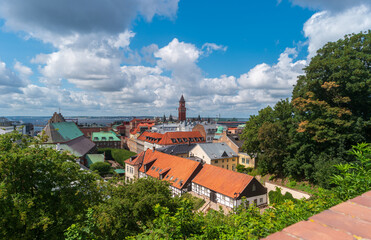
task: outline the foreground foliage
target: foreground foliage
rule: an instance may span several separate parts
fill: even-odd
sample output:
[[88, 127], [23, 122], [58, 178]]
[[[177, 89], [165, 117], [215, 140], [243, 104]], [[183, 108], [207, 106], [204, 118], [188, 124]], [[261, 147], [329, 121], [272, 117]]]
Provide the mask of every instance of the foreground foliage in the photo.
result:
[[303, 220], [336, 204], [371, 189], [371, 175], [370, 144], [357, 145], [350, 154], [356, 158], [355, 162], [346, 163], [333, 167], [338, 173], [331, 178], [335, 186], [331, 191], [320, 189], [317, 195], [308, 200], [281, 200], [263, 213], [257, 208], [240, 205], [235, 212], [225, 216], [222, 211], [211, 211], [204, 215], [194, 211], [194, 202], [186, 198], [172, 198], [168, 183], [151, 178], [138, 180], [131, 183], [122, 183], [119, 178], [106, 183], [96, 174], [80, 170], [78, 164], [70, 160], [72, 156], [47, 148], [41, 148], [38, 142], [15, 133], [0, 136], [0, 215], [0, 239], [7, 239], [123, 239], [251, 239], [258, 239], [266, 236], [296, 222]]

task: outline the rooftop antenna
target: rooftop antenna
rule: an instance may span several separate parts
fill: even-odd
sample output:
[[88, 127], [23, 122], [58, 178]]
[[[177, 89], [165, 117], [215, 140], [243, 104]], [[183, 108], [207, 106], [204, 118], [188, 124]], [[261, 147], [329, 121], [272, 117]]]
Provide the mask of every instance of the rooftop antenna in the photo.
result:
[[59, 115], [61, 113], [60, 108], [59, 106]]

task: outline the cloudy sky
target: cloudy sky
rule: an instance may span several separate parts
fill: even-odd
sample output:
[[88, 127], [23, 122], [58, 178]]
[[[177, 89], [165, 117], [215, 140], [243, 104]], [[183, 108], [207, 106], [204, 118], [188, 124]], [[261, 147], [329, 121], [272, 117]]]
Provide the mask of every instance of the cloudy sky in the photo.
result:
[[329, 41], [335, 41], [349, 33], [364, 31], [371, 28], [371, 4], [369, 0], [272, 0], [254, 1], [238, 0], [230, 1], [212, 0], [90, 0], [0, 0], [0, 116], [23, 115], [49, 116], [60, 108], [64, 115], [163, 115], [176, 114], [179, 97], [184, 93], [188, 109], [188, 116], [198, 116], [247, 117], [262, 108], [290, 96], [298, 75], [303, 73], [302, 68], [306, 66], [319, 48]]

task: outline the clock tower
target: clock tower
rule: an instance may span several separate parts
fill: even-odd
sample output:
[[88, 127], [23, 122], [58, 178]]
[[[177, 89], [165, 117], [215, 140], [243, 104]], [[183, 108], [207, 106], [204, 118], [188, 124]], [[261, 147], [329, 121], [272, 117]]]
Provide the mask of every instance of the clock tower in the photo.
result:
[[178, 121], [185, 121], [186, 119], [186, 112], [185, 101], [183, 95], [182, 95], [179, 101], [178, 116]]

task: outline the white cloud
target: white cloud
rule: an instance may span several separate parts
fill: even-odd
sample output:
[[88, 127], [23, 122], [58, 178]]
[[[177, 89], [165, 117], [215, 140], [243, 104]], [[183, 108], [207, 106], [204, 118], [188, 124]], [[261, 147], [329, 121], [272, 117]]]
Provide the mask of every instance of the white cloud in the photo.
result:
[[208, 56], [214, 51], [221, 51], [225, 52], [227, 49], [227, 47], [222, 45], [218, 45], [214, 43], [205, 43], [202, 47], [201, 49], [204, 51], [204, 55], [207, 56]]
[[287, 89], [287, 97], [291, 91], [293, 86], [296, 82], [298, 76], [304, 73], [302, 69], [306, 66], [306, 61], [302, 60], [294, 61], [297, 56], [296, 50], [292, 48], [287, 48], [283, 53], [281, 53], [277, 63], [271, 66], [265, 63], [259, 64], [253, 68], [247, 73], [241, 75], [238, 81], [241, 87], [245, 88], [268, 89]]
[[16, 61], [14, 65], [14, 69], [22, 76], [26, 78], [27, 78], [33, 74], [33, 72], [30, 67], [25, 66], [21, 63], [17, 61]]
[[[15, 73], [10, 69], [7, 67], [5, 62], [0, 61], [0, 94], [6, 94], [20, 91], [20, 87], [22, 87], [26, 85], [26, 80], [21, 78]], [[16, 65], [23, 70], [26, 68], [22, 68], [20, 64]]]
[[315, 55], [318, 49], [323, 47], [327, 42], [331, 41], [335, 41], [343, 37], [347, 34], [354, 33], [358, 33], [362, 31], [365, 31], [371, 28], [371, 7], [365, 5], [361, 5], [349, 9], [342, 12], [334, 13], [327, 11], [323, 11], [315, 14], [305, 23], [303, 28], [305, 36], [308, 38], [308, 53], [309, 51], [308, 60]]
[[173, 84], [177, 85], [182, 91], [190, 90], [196, 84], [202, 79], [202, 73], [200, 68], [196, 64], [199, 58], [202, 53], [195, 45], [188, 43], [183, 42], [179, 42], [175, 37], [168, 45], [160, 49], [153, 55], [160, 60], [157, 61], [157, 65], [161, 68], [172, 71]]
[[115, 0], [99, 1], [81, 0], [77, 1], [73, 0], [56, 1], [48, 0], [36, 0], [32, 1], [26, 0], [2, 0], [0, 3], [0, 17], [5, 19], [5, 27], [10, 30], [17, 31], [23, 31], [31, 37], [37, 38], [47, 42], [53, 43], [57, 46], [63, 42], [73, 39], [76, 34], [81, 35], [89, 35], [93, 34], [100, 35], [114, 35], [122, 32], [130, 27], [131, 22], [138, 14], [148, 21], [151, 21], [155, 14], [173, 19], [178, 9], [178, 0]]
[[357, 6], [370, 4], [371, 3], [367, 0], [291, 0], [292, 3], [303, 7], [308, 7], [312, 9], [326, 10], [335, 12], [339, 12], [345, 9]]

